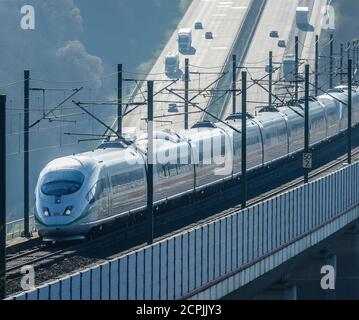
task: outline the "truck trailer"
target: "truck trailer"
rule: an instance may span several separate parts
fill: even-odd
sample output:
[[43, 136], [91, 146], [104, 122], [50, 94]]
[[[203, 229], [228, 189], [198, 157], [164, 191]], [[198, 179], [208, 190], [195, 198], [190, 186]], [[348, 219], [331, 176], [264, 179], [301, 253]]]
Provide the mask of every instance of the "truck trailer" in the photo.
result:
[[178, 30], [178, 41], [179, 51], [181, 52], [190, 50], [192, 46], [192, 35], [191, 28], [182, 28]]
[[296, 10], [296, 21], [297, 25], [308, 25], [309, 23], [309, 8], [307, 7], [297, 7]]

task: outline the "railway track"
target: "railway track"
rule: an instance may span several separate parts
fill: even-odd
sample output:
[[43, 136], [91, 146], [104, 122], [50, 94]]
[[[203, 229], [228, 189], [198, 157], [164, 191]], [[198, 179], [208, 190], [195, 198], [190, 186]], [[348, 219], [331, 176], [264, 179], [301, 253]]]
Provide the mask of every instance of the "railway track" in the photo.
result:
[[[260, 202], [267, 200], [280, 194], [288, 190], [298, 187], [304, 183], [304, 178], [300, 178], [285, 185], [286, 187], [282, 189], [275, 190], [271, 193], [267, 195], [262, 196], [258, 196], [254, 201], [249, 201], [249, 205], [252, 206]], [[348, 164], [344, 161], [348, 158], [345, 156], [343, 156], [338, 159], [314, 171], [309, 174], [309, 179], [314, 180], [312, 179], [318, 178], [322, 175], [327, 173], [332, 170], [342, 168], [344, 164]], [[352, 155], [354, 162], [359, 160], [359, 149], [353, 151]]]
[[[247, 207], [253, 206], [261, 202], [268, 200], [281, 194], [284, 192], [288, 191], [300, 186], [304, 183], [304, 178], [298, 178], [294, 180], [270, 191], [247, 201]], [[329, 174], [329, 172], [339, 168], [343, 167], [346, 159], [346, 155], [345, 155], [313, 171], [309, 175], [309, 179], [312, 180], [319, 177], [323, 175]], [[220, 218], [233, 214], [241, 209], [241, 205], [236, 205], [215, 215], [210, 217], [204, 221], [192, 224], [190, 227], [193, 228], [203, 226], [204, 224], [208, 224], [217, 220]], [[352, 151], [352, 158], [353, 162], [359, 161], [359, 148]], [[185, 230], [180, 230], [171, 234], [173, 235], [183, 232]]]
[[[80, 256], [92, 256], [96, 251], [96, 259], [93, 261], [109, 260], [133, 250], [145, 246], [145, 239], [139, 239], [139, 234], [145, 234], [146, 229], [144, 223], [140, 223], [125, 227], [121, 230], [115, 229], [108, 233], [102, 234], [95, 238], [86, 242], [56, 246], [49, 246], [42, 244], [32, 248], [16, 253], [7, 256], [7, 280], [16, 280], [22, 276], [21, 269], [25, 266], [31, 265], [36, 269], [40, 267], [44, 267], [53, 265], [57, 262], [63, 261], [68, 258]], [[211, 207], [210, 203], [214, 203], [219, 200], [217, 195], [213, 195], [195, 202], [190, 208], [179, 208], [162, 214], [155, 217], [157, 229], [162, 231], [162, 234], [156, 236], [156, 241], [159, 241], [166, 237], [175, 235], [183, 232], [187, 229], [191, 229], [211, 222], [217, 219], [234, 213], [241, 209], [239, 205], [233, 205], [229, 208], [224, 209], [220, 209], [209, 217], [204, 215], [203, 220], [199, 219], [192, 224], [184, 225], [183, 221], [188, 217], [193, 216], [193, 211], [198, 210], [206, 211]], [[297, 178], [278, 187], [268, 192], [256, 196], [248, 201], [248, 206], [252, 206], [262, 201], [264, 201], [284, 192], [299, 186], [303, 183], [303, 178]], [[335, 169], [342, 167], [346, 159], [346, 156], [341, 156], [336, 159], [324, 165], [310, 173], [310, 179], [314, 179]], [[353, 150], [353, 161], [359, 160], [359, 147]], [[168, 225], [174, 225], [177, 223], [183, 226], [177, 229], [174, 227], [168, 233]], [[108, 248], [113, 248], [119, 250], [107, 256]], [[181, 216], [175, 213], [181, 213]], [[117, 245], [121, 242], [121, 246]]]
[[78, 242], [74, 244], [64, 243], [54, 246], [43, 244], [31, 249], [22, 251], [18, 253], [9, 255], [6, 258], [7, 266], [6, 270], [7, 274], [7, 278], [11, 279], [18, 277], [21, 273], [21, 269], [26, 266], [30, 265], [34, 267], [37, 267], [44, 264], [53, 263], [62, 260], [75, 254], [81, 250], [86, 248], [90, 246], [97, 246], [103, 244], [106, 239], [111, 235], [109, 234], [104, 234], [92, 240], [85, 242]]
[[66, 249], [45, 248], [48, 246], [44, 245], [37, 248], [30, 250], [26, 250], [24, 251], [6, 258], [7, 266], [7, 270], [6, 268], [8, 278], [12, 278], [15, 274], [19, 274], [24, 266], [33, 265], [40, 262], [44, 261], [49, 260], [56, 257], [63, 257], [64, 253], [69, 250], [77, 250], [73, 247]]

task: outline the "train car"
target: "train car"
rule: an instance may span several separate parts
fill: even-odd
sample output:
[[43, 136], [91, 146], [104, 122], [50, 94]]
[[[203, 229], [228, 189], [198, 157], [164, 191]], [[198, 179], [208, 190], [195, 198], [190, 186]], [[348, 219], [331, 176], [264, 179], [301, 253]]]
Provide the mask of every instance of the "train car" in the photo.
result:
[[289, 147], [288, 132], [287, 121], [284, 115], [276, 111], [269, 111], [261, 110], [257, 115], [256, 119], [261, 123], [262, 127], [262, 135], [264, 150], [264, 165], [279, 159], [287, 156], [289, 152]]
[[[184, 195], [182, 194], [193, 193], [195, 184], [194, 177], [194, 165], [192, 161], [191, 147], [188, 141], [179, 135], [172, 132], [154, 132], [153, 138], [154, 158], [154, 200], [155, 204], [160, 204], [170, 199]], [[136, 143], [142, 150], [147, 150], [147, 142], [148, 144], [147, 134], [143, 134], [137, 141]]]
[[[358, 124], [359, 122], [359, 89], [358, 87], [354, 87], [352, 91], [352, 115], [353, 125]], [[348, 95], [348, 88], [346, 87], [342, 88], [346, 95], [347, 97]]]
[[214, 124], [206, 121], [196, 123], [190, 130], [181, 131], [181, 134], [190, 142], [195, 161], [195, 184], [196, 190], [203, 189], [216, 182], [232, 176], [233, 175], [232, 164], [231, 162], [229, 167], [230, 171], [225, 171], [228, 167], [226, 161], [232, 161], [232, 152], [231, 148], [226, 148], [226, 144], [230, 139], [230, 137], [226, 131]]
[[[263, 142], [261, 128], [261, 123], [257, 121], [254, 117], [247, 115], [247, 169], [250, 170], [258, 168], [263, 166], [264, 157]], [[236, 176], [241, 173], [241, 156], [242, 152], [241, 148], [242, 146], [241, 133], [242, 131], [241, 114], [232, 114], [225, 120], [226, 124], [220, 123], [217, 124], [218, 126], [227, 131], [233, 145], [233, 172]], [[238, 131], [235, 131], [227, 126], [229, 125]]]
[[144, 158], [142, 154], [132, 147], [128, 147], [121, 142], [105, 143], [95, 151], [54, 160], [47, 165], [41, 173], [38, 182], [35, 192], [36, 200], [36, 210], [35, 217], [39, 234], [44, 239], [50, 241], [55, 240], [84, 238], [85, 234], [116, 219], [127, 216], [131, 210], [143, 208], [146, 204], [146, 194]]
[[293, 154], [297, 152], [303, 148], [304, 126], [304, 111], [301, 105], [296, 105], [292, 106], [280, 107], [279, 111], [286, 116], [287, 122], [288, 131], [289, 147], [289, 151], [288, 149], [289, 154]]
[[[325, 113], [325, 109], [321, 103], [314, 99], [309, 102], [309, 124], [310, 146], [313, 146], [327, 139], [327, 121]], [[302, 105], [302, 106], [304, 110], [304, 105]]]
[[340, 130], [341, 118], [344, 116], [343, 113], [342, 105], [338, 102], [337, 102], [333, 96], [326, 94], [319, 97], [318, 98], [318, 102], [321, 104], [325, 111], [326, 122], [327, 126], [326, 131], [326, 136], [329, 137], [334, 136], [340, 132]]
[[[337, 87], [336, 86], [337, 92], [332, 94], [334, 97], [340, 99], [339, 103], [343, 106], [343, 116], [340, 123], [340, 127], [342, 132], [346, 130], [347, 130], [348, 124], [348, 86], [344, 85], [341, 85]], [[352, 124], [355, 125], [359, 123], [359, 101], [358, 88], [353, 86], [352, 91]]]
[[[49, 163], [40, 174], [35, 191], [36, 201], [35, 221], [40, 235], [44, 240], [55, 241], [82, 239], [90, 232], [113, 222], [131, 217], [146, 210], [147, 200], [147, 136], [143, 135], [131, 142], [121, 139], [106, 142], [94, 151], [57, 159]], [[233, 178], [241, 173], [241, 114], [235, 114], [230, 116], [222, 123], [199, 122], [189, 130], [183, 130], [179, 133], [169, 132], [154, 132], [154, 198], [155, 204], [165, 203], [169, 200], [184, 197], [213, 186], [217, 188], [225, 181]], [[249, 171], [271, 164], [303, 150], [304, 142], [304, 101], [299, 101], [298, 105], [281, 107], [277, 109], [265, 108], [255, 117], [247, 116], [247, 167]], [[310, 145], [314, 146], [336, 136], [347, 127], [347, 87], [339, 86], [326, 94], [311, 100], [309, 105]], [[359, 92], [356, 86], [353, 90], [353, 125], [359, 123]]]

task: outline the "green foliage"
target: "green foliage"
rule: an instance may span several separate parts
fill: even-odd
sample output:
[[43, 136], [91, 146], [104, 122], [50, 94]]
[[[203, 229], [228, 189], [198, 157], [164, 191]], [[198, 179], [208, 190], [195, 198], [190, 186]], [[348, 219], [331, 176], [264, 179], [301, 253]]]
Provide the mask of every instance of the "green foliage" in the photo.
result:
[[185, 12], [190, 4], [191, 4], [192, 0], [180, 0], [179, 6], [179, 10], [180, 9], [182, 13], [186, 13]]

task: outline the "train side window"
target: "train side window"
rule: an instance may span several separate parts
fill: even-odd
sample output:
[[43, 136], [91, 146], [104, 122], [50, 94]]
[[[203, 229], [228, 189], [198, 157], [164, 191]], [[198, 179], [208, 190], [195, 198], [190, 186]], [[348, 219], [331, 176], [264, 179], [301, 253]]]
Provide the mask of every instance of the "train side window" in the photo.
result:
[[235, 137], [234, 135], [233, 142], [234, 140], [233, 145], [233, 155], [235, 156], [240, 154], [240, 137], [236, 138]]
[[203, 141], [200, 141], [199, 144], [199, 164], [202, 166], [203, 165], [204, 157], [203, 145]]
[[143, 170], [142, 168], [140, 169], [136, 169], [132, 171], [128, 172], [123, 172], [110, 177], [110, 181], [113, 189], [113, 193], [117, 193], [121, 191], [126, 189], [128, 185], [132, 185], [135, 183], [140, 185], [144, 184], [144, 177]]
[[225, 135], [223, 134], [222, 133], [221, 140], [221, 156], [224, 157], [225, 157], [226, 147], [225, 143], [226, 143]]
[[165, 177], [167, 177], [167, 170], [165, 165], [162, 165], [161, 167], [161, 171], [162, 175], [161, 173], [160, 176]]
[[266, 134], [266, 144], [269, 146], [273, 145], [272, 144], [272, 138], [270, 133], [268, 131]]

